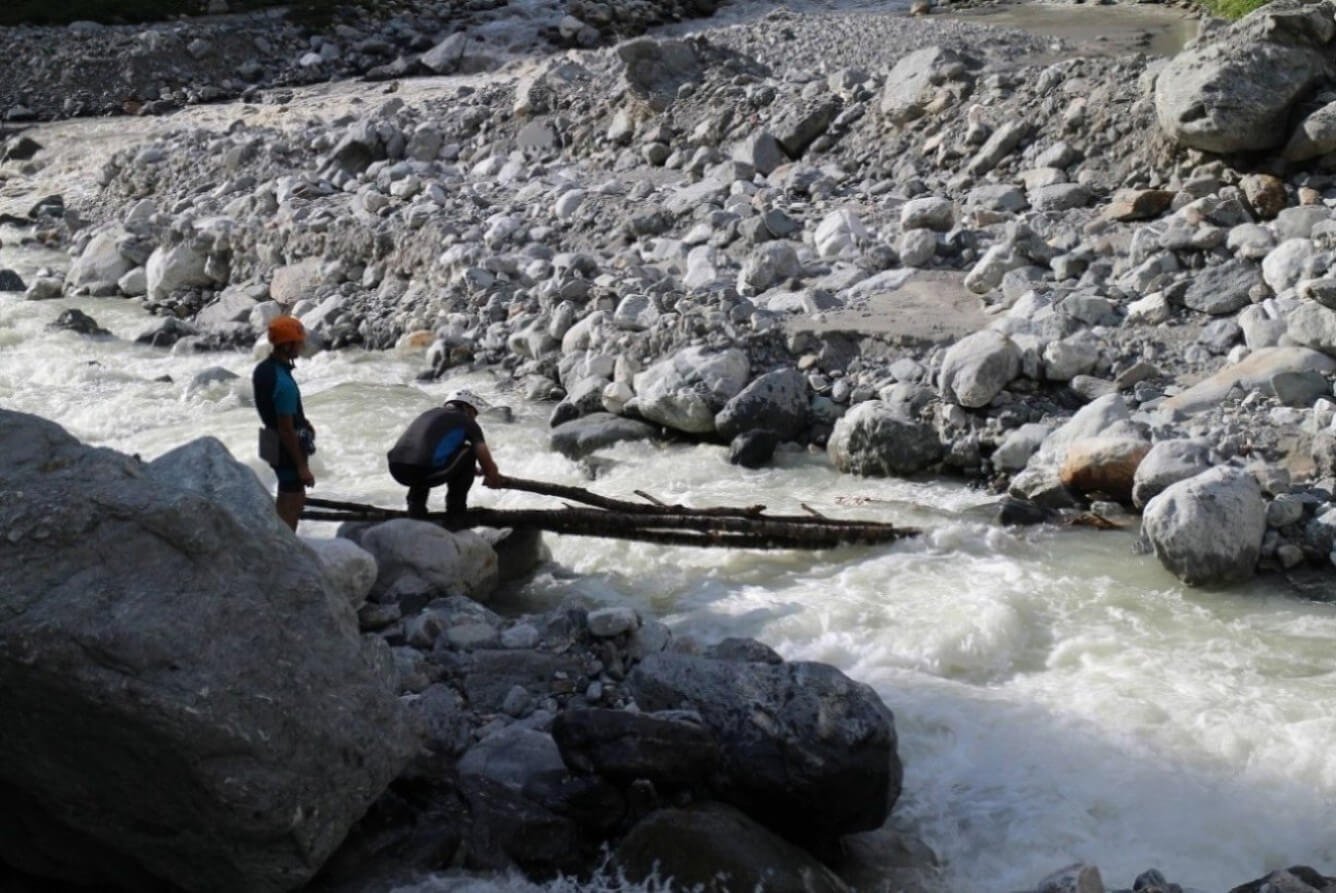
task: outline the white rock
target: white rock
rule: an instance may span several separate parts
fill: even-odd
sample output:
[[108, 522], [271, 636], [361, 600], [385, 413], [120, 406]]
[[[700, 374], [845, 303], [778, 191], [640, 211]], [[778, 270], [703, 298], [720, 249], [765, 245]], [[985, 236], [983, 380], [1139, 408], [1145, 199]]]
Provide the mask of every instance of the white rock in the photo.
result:
[[363, 534], [360, 545], [374, 557], [379, 568], [373, 592], [384, 592], [394, 588], [466, 595], [476, 601], [485, 601], [494, 591], [498, 578], [497, 555], [486, 540], [472, 531], [451, 532], [430, 523], [405, 519], [396, 519], [375, 526]]
[[870, 241], [871, 235], [858, 217], [846, 208], [828, 214], [817, 227], [814, 237], [814, 242], [818, 255], [825, 259], [833, 259], [846, 253], [855, 251]]
[[301, 537], [302, 541], [315, 553], [330, 585], [337, 592], [356, 610], [363, 604], [375, 583], [378, 573], [376, 560], [369, 552], [348, 539]]
[[1266, 504], [1256, 480], [1247, 471], [1229, 467], [1217, 467], [1172, 485], [1149, 501], [1144, 512], [1142, 533], [1163, 565], [1190, 585], [1234, 582], [1253, 576], [1266, 530]]

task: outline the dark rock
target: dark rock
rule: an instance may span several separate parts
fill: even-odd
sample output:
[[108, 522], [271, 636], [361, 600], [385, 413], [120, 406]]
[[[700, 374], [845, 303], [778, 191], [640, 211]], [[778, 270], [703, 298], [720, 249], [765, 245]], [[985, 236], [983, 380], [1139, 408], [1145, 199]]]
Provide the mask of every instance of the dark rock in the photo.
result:
[[183, 338], [199, 334], [192, 326], [174, 317], [165, 317], [157, 327], [141, 334], [135, 339], [137, 343], [150, 345], [156, 347], [170, 347]]
[[581, 411], [579, 407], [572, 402], [562, 401], [555, 406], [548, 420], [549, 427], [554, 428], [581, 417]]
[[6, 162], [11, 161], [26, 161], [34, 157], [38, 151], [42, 150], [43, 146], [35, 140], [25, 134], [11, 140], [5, 145], [3, 154], [0, 154], [0, 161]]
[[602, 448], [624, 441], [648, 439], [656, 435], [656, 429], [648, 423], [619, 417], [608, 413], [595, 413], [562, 424], [552, 430], [550, 437], [551, 448], [568, 458], [579, 459]]
[[809, 399], [806, 380], [800, 371], [792, 366], [767, 373], [754, 380], [728, 401], [715, 417], [715, 429], [721, 437], [730, 440], [747, 431], [769, 428], [781, 440], [793, 439], [808, 425]]
[[764, 467], [772, 459], [779, 442], [778, 434], [765, 428], [739, 433], [731, 442], [728, 459], [730, 463], [752, 469]]
[[469, 824], [465, 839], [467, 864], [474, 868], [499, 870], [517, 867], [538, 878], [550, 877], [562, 872], [573, 873], [581, 868], [590, 854], [590, 847], [573, 821], [528, 798], [521, 792], [485, 777], [472, 776], [461, 779], [460, 787], [469, 809]]
[[564, 711], [554, 721], [552, 731], [566, 765], [578, 773], [599, 775], [612, 781], [627, 784], [639, 778], [648, 779], [660, 788], [698, 788], [703, 786], [719, 764], [720, 754], [713, 734], [698, 724], [674, 718], [666, 718], [615, 710], [594, 709]]
[[559, 815], [571, 819], [580, 827], [606, 834], [623, 822], [627, 808], [626, 798], [608, 780], [592, 775], [574, 776], [567, 772], [550, 770], [533, 774], [521, 790], [526, 798]]
[[998, 510], [997, 519], [998, 523], [1007, 526], [1030, 526], [1049, 522], [1055, 517], [1054, 513], [1049, 509], [1028, 500], [1008, 496], [1002, 500]]
[[26, 290], [27, 286], [19, 275], [12, 270], [6, 269], [0, 269], [0, 292], [21, 292]]
[[49, 217], [59, 218], [65, 215], [65, 204], [62, 195], [53, 195], [44, 197], [31, 207], [28, 213], [29, 219], [36, 220]]
[[846, 893], [847, 886], [812, 856], [761, 827], [742, 813], [721, 804], [707, 803], [683, 809], [658, 810], [636, 825], [616, 849], [613, 860], [631, 882], [642, 882], [657, 870], [660, 880], [673, 880], [675, 888], [741, 891], [764, 890], [768, 893]]
[[511, 688], [518, 686], [525, 688], [531, 695], [540, 698], [553, 694], [554, 682], [563, 678], [570, 680], [581, 675], [580, 661], [576, 656], [518, 649], [477, 651], [473, 654], [470, 670], [464, 682], [464, 689], [470, 708], [484, 712], [498, 712]]
[[54, 322], [48, 326], [52, 329], [62, 329], [72, 331], [84, 336], [105, 336], [110, 335], [109, 331], [103, 328], [91, 317], [77, 309], [71, 308], [61, 313]]
[[783, 658], [771, 647], [755, 639], [738, 637], [729, 637], [704, 649], [703, 656], [718, 660], [778, 665], [783, 663]]
[[893, 715], [868, 686], [855, 682], [831, 666], [809, 662], [778, 665], [716, 660], [688, 655], [662, 653], [646, 657], [627, 678], [626, 690], [643, 710], [695, 709], [719, 741], [723, 761], [718, 796], [793, 839], [833, 838], [848, 832], [880, 827], [901, 791], [902, 768], [898, 759]]
[[1308, 866], [1292, 866], [1287, 869], [1272, 872], [1263, 877], [1231, 889], [1228, 893], [1296, 893], [1307, 893], [1308, 888], [1314, 891], [1321, 891], [1336, 883], [1336, 877], [1325, 876]]

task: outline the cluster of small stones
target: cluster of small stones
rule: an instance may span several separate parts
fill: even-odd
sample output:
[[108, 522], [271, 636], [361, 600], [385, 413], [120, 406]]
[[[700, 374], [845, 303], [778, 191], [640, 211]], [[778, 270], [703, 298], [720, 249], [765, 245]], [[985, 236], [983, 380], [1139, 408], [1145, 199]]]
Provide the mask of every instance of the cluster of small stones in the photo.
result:
[[[804, 17], [780, 10], [755, 23], [563, 56], [415, 102], [369, 90], [354, 115], [252, 126], [247, 105], [226, 130], [181, 129], [107, 161], [100, 200], [81, 212], [114, 222], [74, 232], [69, 276], [31, 283], [32, 297], [75, 291], [142, 296], [165, 322], [144, 338], [162, 346], [188, 336], [202, 349], [246, 345], [279, 308], [293, 309], [328, 347], [426, 348], [430, 376], [464, 365], [496, 369], [527, 399], [563, 401], [553, 421], [611, 412], [693, 436], [733, 439], [775, 412], [794, 418], [774, 439], [829, 448], [838, 467], [861, 473], [960, 473], [1027, 501], [1008, 517], [1042, 519], [1049, 510], [1133, 508], [1135, 464], [1160, 441], [1202, 443], [1201, 455], [1160, 475], [1148, 499], [1186, 474], [1221, 464], [1252, 465], [1262, 490], [1241, 498], [1267, 522], [1249, 561], [1179, 568], [1165, 543], [1147, 543], [1184, 580], [1213, 583], [1269, 568], [1327, 566], [1333, 538], [1331, 360], [1336, 338], [1323, 324], [1336, 226], [1336, 189], [1329, 174], [1298, 167], [1286, 180], [1171, 147], [1157, 134], [1152, 86], [1162, 59], [1079, 57], [1025, 64], [1049, 42], [945, 20], [856, 14]], [[925, 274], [952, 274], [941, 287], [981, 298], [987, 330], [960, 340], [899, 341], [861, 335], [847, 318]], [[1121, 411], [1101, 417], [1119, 441], [1074, 470], [1051, 438], [1079, 405], [1113, 394]], [[1208, 401], [1179, 396], [1190, 383], [1248, 359], [1257, 368], [1226, 381]], [[788, 371], [804, 384], [790, 408], [753, 392], [765, 376]], [[714, 417], [751, 384], [752, 422], [723, 425]], [[691, 349], [724, 356], [716, 370], [694, 374], [671, 361]], [[442, 65], [457, 70], [493, 66], [463, 40]], [[774, 446], [742, 444], [733, 453], [757, 465]], [[676, 368], [657, 396], [637, 392]], [[835, 312], [847, 314], [839, 332], [818, 325]], [[685, 409], [679, 395], [694, 388], [705, 396]]]
[[253, 98], [262, 90], [365, 76], [374, 78], [449, 73], [440, 58], [450, 50], [441, 48], [452, 35], [468, 33], [477, 50], [495, 59], [571, 46], [593, 46], [640, 33], [653, 26], [711, 13], [718, 0], [641, 0], [613, 3], [590, 0], [542, 0], [534, 2], [520, 21], [506, 0], [439, 0], [338, 5], [333, 23], [318, 28], [293, 20], [284, 9], [228, 14], [226, 1], [213, 0], [207, 6], [215, 15], [142, 25], [106, 25], [83, 20], [66, 26], [22, 26], [0, 31], [0, 122], [12, 123], [104, 114], [165, 114], [187, 105]]
[[[422, 351], [425, 377], [486, 367], [526, 399], [557, 401], [553, 417], [599, 443], [644, 432], [621, 421], [727, 442], [784, 419], [778, 440], [827, 449], [840, 469], [865, 474], [958, 473], [1011, 493], [1010, 518], [1092, 508], [1108, 519], [1145, 508], [1149, 550], [1192, 583], [1234, 579], [1262, 568], [1328, 567], [1336, 534], [1332, 376], [1336, 374], [1335, 181], [1319, 162], [1259, 171], [1169, 144], [1158, 135], [1152, 87], [1163, 62], [1142, 57], [1029, 61], [1051, 51], [1049, 41], [952, 22], [872, 14], [803, 16], [781, 11], [750, 24], [566, 54], [526, 67], [504, 67], [482, 33], [446, 40], [424, 27], [363, 70], [425, 55], [376, 76], [491, 71], [492, 78], [409, 102], [397, 81], [371, 87], [344, 117], [249, 123], [290, 94], [257, 88], [225, 131], [183, 128], [108, 160], [100, 198], [74, 209], [47, 198], [30, 215], [50, 240], [68, 239], [74, 266], [24, 284], [33, 299], [77, 292], [142, 298], [163, 320], [144, 340], [212, 350], [250, 344], [276, 312], [296, 312], [323, 345]], [[522, 685], [488, 693], [496, 708], [442, 734], [469, 737], [488, 724], [511, 724], [575, 698], [618, 707], [618, 651], [596, 636], [581, 638], [585, 652], [541, 693]], [[905, 285], [931, 275], [942, 290], [978, 296], [986, 328], [964, 337], [903, 339], [863, 333], [848, 317], [875, 313]], [[431, 631], [431, 662], [409, 651], [424, 620], [363, 617], [394, 626], [401, 679], [423, 697], [466, 660], [435, 660], [456, 625], [490, 638], [585, 629], [559, 617], [502, 628], [485, 617]], [[1182, 484], [1214, 493], [1228, 517], [1202, 519], [1198, 543], [1185, 545], [1157, 507], [1206, 505]], [[1332, 881], [1298, 867], [1236, 889], [1323, 889]], [[1104, 890], [1093, 867], [1079, 866], [1043, 881], [1042, 892]], [[39, 170], [41, 147], [10, 145], [13, 170]], [[1148, 871], [1133, 890], [1183, 890]], [[576, 46], [597, 41], [567, 20], [565, 39]], [[594, 3], [567, 12], [601, 25]]]

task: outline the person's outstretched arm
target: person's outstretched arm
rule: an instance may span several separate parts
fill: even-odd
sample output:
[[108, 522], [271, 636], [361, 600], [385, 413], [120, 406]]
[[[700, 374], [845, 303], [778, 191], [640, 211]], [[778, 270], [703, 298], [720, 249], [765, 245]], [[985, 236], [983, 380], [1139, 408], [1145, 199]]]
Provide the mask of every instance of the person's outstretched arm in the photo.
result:
[[478, 443], [475, 448], [477, 460], [483, 471], [484, 483], [489, 488], [499, 487], [501, 475], [486, 443]]

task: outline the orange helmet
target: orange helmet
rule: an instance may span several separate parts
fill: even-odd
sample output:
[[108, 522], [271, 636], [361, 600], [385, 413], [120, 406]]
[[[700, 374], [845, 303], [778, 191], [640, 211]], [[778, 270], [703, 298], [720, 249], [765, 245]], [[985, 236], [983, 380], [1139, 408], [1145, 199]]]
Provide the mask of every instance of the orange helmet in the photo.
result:
[[302, 323], [294, 317], [285, 315], [274, 318], [268, 325], [268, 340], [275, 346], [287, 343], [305, 341], [306, 333]]

